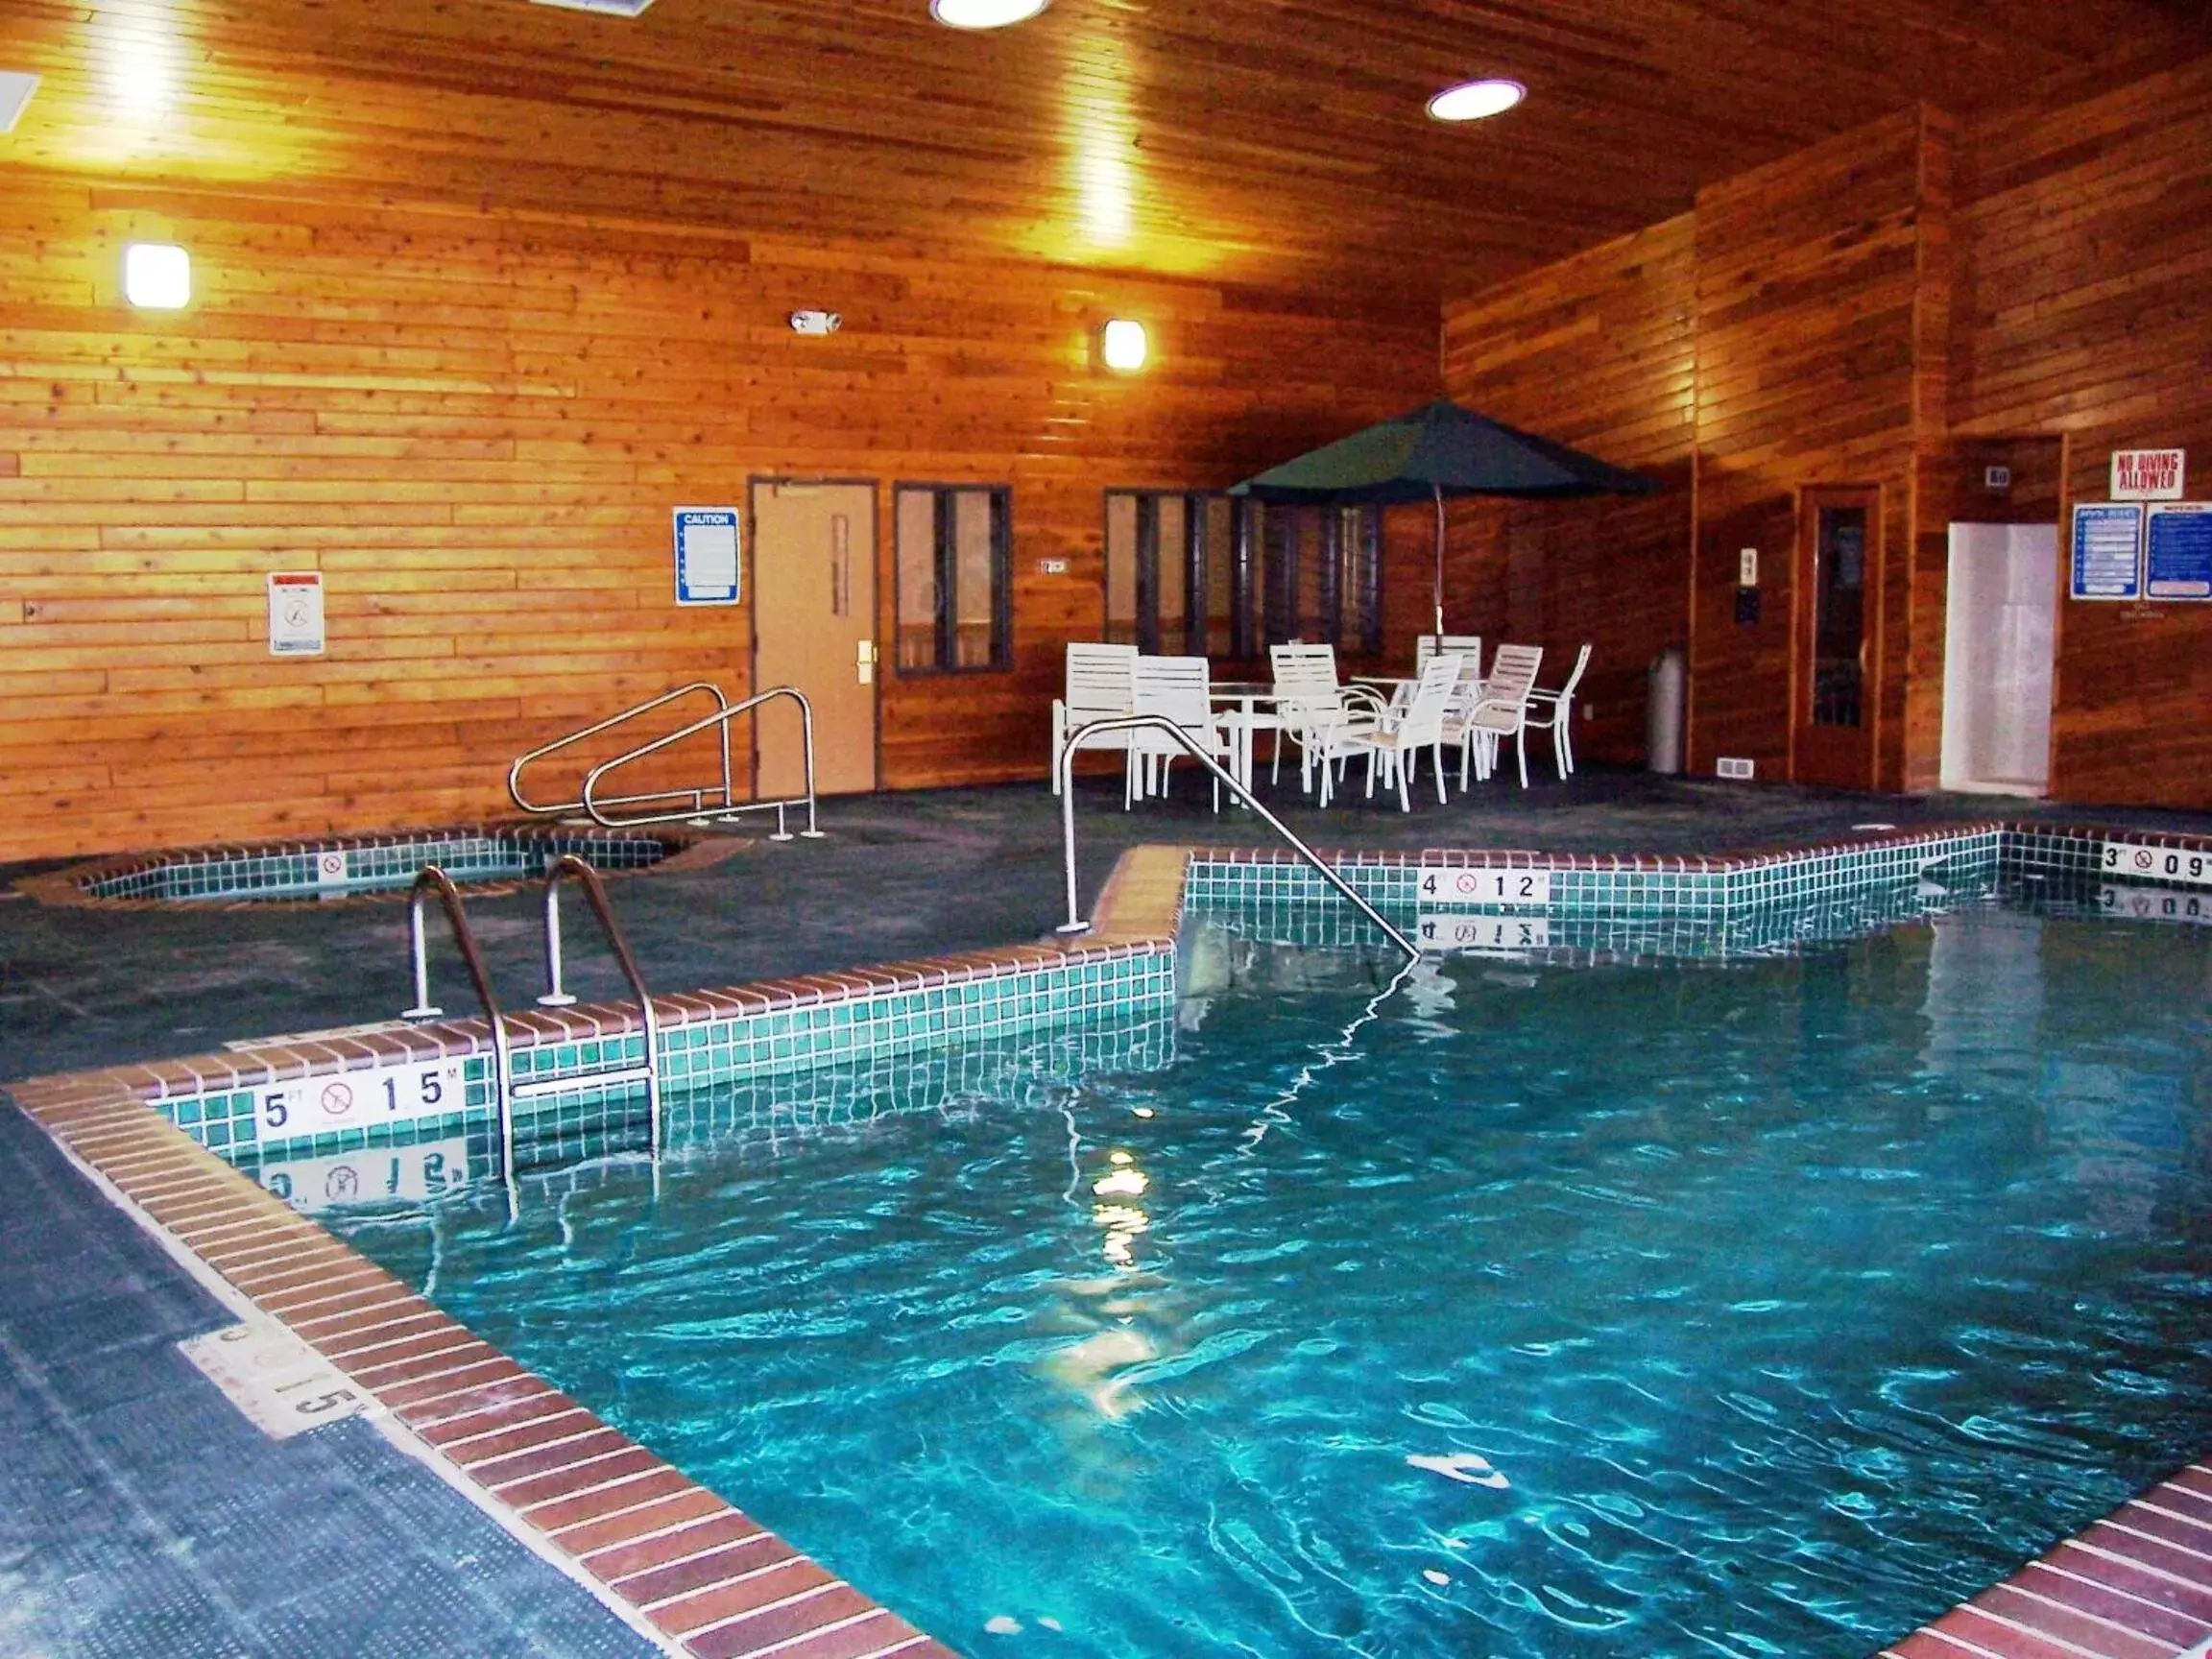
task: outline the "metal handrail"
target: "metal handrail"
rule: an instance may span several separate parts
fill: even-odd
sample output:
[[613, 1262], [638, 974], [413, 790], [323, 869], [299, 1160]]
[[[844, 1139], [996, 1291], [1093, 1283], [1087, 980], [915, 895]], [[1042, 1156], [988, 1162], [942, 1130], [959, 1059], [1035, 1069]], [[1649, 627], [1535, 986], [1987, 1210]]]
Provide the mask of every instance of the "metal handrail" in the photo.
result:
[[[728, 819], [749, 811], [776, 810], [779, 829], [769, 839], [781, 841], [793, 838], [786, 827], [785, 808], [805, 804], [808, 827], [799, 834], [806, 838], [821, 838], [823, 834], [816, 827], [813, 723], [810, 702], [796, 686], [782, 685], [763, 690], [655, 740], [604, 762], [586, 775], [579, 804], [594, 822], [605, 828], [618, 829], [687, 819], [706, 811], [704, 805], [691, 810], [612, 818], [601, 809], [603, 805], [619, 805], [657, 798], [652, 796], [619, 797], [601, 803], [595, 794], [598, 781], [609, 773], [711, 728], [720, 728], [723, 750], [727, 757], [729, 721], [779, 697], [789, 697], [800, 705], [803, 719], [805, 796], [738, 805], [728, 799], [727, 775], [720, 815]], [[684, 791], [663, 791], [659, 799], [680, 796]]]
[[1086, 740], [1094, 735], [1152, 729], [1168, 733], [1238, 799], [1259, 814], [1298, 854], [1413, 960], [1420, 956], [1419, 949], [1386, 920], [1330, 866], [1197, 743], [1189, 731], [1162, 714], [1116, 716], [1092, 722], [1071, 733], [1056, 764], [1062, 802], [1064, 854], [1069, 921], [1055, 931], [1071, 934], [1087, 931], [1092, 925], [1081, 918], [1076, 881], [1072, 760]]
[[564, 989], [559, 892], [563, 878], [573, 876], [582, 887], [618, 966], [640, 1006], [644, 1032], [644, 1063], [653, 1157], [658, 1160], [661, 1143], [661, 1101], [659, 1067], [659, 1022], [655, 1007], [636, 960], [613, 915], [597, 870], [576, 854], [563, 854], [546, 864], [545, 876], [544, 921], [548, 992], [536, 999], [541, 1007], [571, 1006], [577, 999]]
[[[512, 763], [508, 777], [509, 792], [518, 808], [530, 814], [549, 815], [579, 810], [585, 804], [582, 798], [566, 803], [541, 805], [530, 802], [519, 788], [520, 776], [530, 763], [690, 694], [704, 691], [712, 697], [719, 709], [729, 709], [728, 697], [712, 683], [694, 681], [526, 753]], [[703, 791], [661, 791], [608, 805], [622, 805], [692, 796], [696, 803], [693, 812], [704, 810]], [[728, 805], [732, 792], [732, 770], [726, 727], [723, 733], [721, 760], [723, 804]]]
[[514, 1146], [508, 1090], [511, 1067], [510, 1042], [503, 1015], [464, 910], [461, 894], [448, 875], [436, 865], [425, 865], [420, 871], [409, 895], [409, 921], [415, 1001], [400, 1017], [413, 1022], [443, 1018], [443, 1010], [429, 1001], [424, 918], [425, 902], [433, 893], [440, 900], [455, 942], [490, 1024], [494, 1049], [494, 1070], [490, 1088], [500, 1129], [502, 1179], [513, 1192]]

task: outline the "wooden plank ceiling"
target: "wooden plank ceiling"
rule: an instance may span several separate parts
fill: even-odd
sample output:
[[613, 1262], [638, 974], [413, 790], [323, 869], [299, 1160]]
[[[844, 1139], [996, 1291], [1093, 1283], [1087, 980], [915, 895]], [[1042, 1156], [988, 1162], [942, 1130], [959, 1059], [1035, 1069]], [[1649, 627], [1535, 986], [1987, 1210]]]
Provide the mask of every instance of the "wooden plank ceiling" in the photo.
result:
[[[992, 35], [949, 31], [928, 20], [926, 0], [660, 0], [635, 22], [494, 0], [0, 0], [0, 68], [35, 70], [46, 81], [0, 159], [118, 180], [212, 184], [321, 201], [382, 200], [887, 242], [908, 252], [950, 247], [1415, 304], [1472, 290], [1681, 210], [1700, 187], [1923, 98], [1959, 111], [2001, 101], [2045, 77], [2118, 72], [2206, 49], [2200, 0], [1827, 0], [1815, 7], [1748, 0], [1059, 0], [1038, 20]], [[1425, 98], [1452, 81], [1506, 74], [1530, 85], [1528, 105], [1502, 119], [1454, 130], [1425, 119]]]

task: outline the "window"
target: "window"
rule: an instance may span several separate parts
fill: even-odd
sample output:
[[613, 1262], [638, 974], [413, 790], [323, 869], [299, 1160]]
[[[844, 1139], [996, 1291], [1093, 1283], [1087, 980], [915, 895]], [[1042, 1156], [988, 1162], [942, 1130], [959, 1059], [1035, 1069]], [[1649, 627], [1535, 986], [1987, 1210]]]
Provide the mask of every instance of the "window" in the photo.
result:
[[1239, 498], [1182, 493], [1115, 490], [1106, 493], [1106, 639], [1156, 653], [1252, 659], [1271, 644], [1298, 639], [1334, 643], [1350, 654], [1375, 655], [1381, 651], [1381, 521], [1379, 509], [1271, 506]]
[[1011, 664], [1010, 488], [901, 485], [895, 491], [897, 623], [896, 664], [902, 671], [1004, 669]]
[[1262, 644], [1302, 640], [1330, 643], [1350, 654], [1374, 655], [1381, 651], [1381, 513], [1374, 507], [1275, 506], [1256, 505], [1251, 543], [1257, 554]]
[[1865, 590], [1869, 512], [1865, 505], [1817, 505], [1813, 574], [1813, 666], [1812, 721], [1816, 726], [1862, 727], [1866, 627]]
[[1148, 654], [1226, 656], [1234, 653], [1233, 506], [1227, 497], [1195, 493], [1116, 490], [1106, 493], [1106, 640], [1136, 645]]

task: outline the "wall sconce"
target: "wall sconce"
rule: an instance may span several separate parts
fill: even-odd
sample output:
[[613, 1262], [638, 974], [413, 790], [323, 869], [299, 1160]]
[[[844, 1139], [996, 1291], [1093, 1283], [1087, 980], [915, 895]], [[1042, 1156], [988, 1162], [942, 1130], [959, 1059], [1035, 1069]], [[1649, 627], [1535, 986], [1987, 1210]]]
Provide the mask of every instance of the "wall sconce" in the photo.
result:
[[180, 309], [189, 303], [191, 296], [191, 271], [189, 254], [183, 248], [170, 244], [132, 243], [124, 251], [124, 293], [130, 304], [142, 309]]
[[1102, 358], [1107, 368], [1119, 373], [1135, 373], [1144, 368], [1148, 355], [1148, 341], [1146, 329], [1141, 322], [1127, 319], [1113, 319], [1105, 324], [1102, 340]]

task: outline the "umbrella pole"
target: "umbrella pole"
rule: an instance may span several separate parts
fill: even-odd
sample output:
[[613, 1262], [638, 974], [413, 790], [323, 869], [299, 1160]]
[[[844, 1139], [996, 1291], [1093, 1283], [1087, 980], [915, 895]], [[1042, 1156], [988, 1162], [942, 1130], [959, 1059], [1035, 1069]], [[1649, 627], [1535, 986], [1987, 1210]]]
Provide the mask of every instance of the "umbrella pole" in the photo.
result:
[[1442, 607], [1443, 572], [1446, 539], [1446, 517], [1441, 484], [1432, 486], [1434, 493], [1436, 530], [1432, 596], [1435, 633], [1441, 649], [1441, 638], [1444, 633], [1444, 615]]

